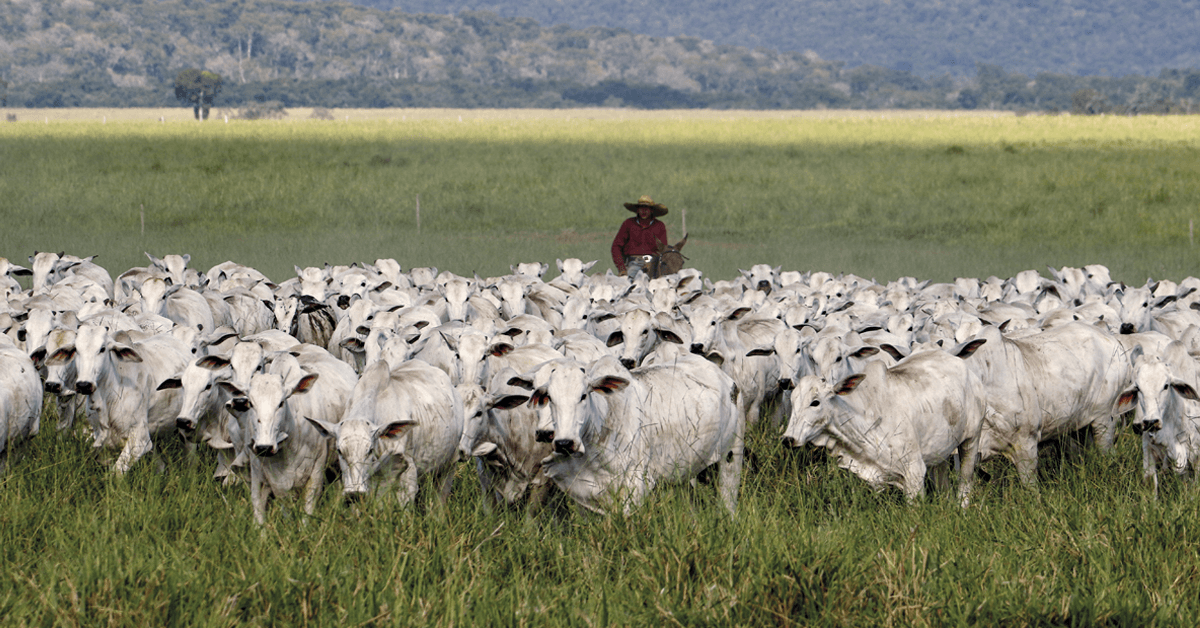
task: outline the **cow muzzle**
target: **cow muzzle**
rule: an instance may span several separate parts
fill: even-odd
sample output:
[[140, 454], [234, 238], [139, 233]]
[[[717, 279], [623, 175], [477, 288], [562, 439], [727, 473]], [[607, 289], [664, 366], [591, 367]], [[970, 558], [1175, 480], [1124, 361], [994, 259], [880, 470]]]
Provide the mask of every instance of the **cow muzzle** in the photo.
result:
[[622, 358], [618, 361], [620, 361], [621, 365], [627, 369], [634, 369], [637, 365], [635, 360], [628, 358]]
[[58, 395], [61, 394], [63, 388], [61, 382], [53, 382], [47, 381], [44, 385], [44, 392], [50, 394]]
[[535, 434], [535, 440], [540, 443], [550, 443], [554, 442], [554, 430], [546, 430], [538, 429]]
[[794, 437], [790, 436], [784, 436], [782, 439], [782, 444], [785, 448], [792, 449], [799, 448], [800, 446], [799, 442]]
[[581, 455], [583, 452], [583, 447], [579, 442], [573, 439], [555, 439], [553, 443], [555, 452], [560, 455], [567, 456]]
[[1136, 435], [1140, 435], [1144, 432], [1149, 433], [1159, 432], [1163, 426], [1161, 420], [1149, 420], [1147, 421], [1133, 423], [1131, 427], [1133, 431]]
[[177, 429], [184, 433], [185, 437], [196, 429], [196, 423], [192, 419], [184, 417], [180, 417], [176, 419], [176, 425]]
[[701, 344], [694, 344], [696, 343], [690, 345], [690, 352], [694, 354], [700, 355], [704, 355], [704, 346]]
[[80, 381], [76, 383], [75, 389], [79, 394], [90, 395], [94, 393], [96, 389], [96, 385], [92, 382], [86, 381]]
[[251, 447], [257, 457], [272, 457], [278, 453], [278, 447], [274, 445], [260, 445], [256, 444]]

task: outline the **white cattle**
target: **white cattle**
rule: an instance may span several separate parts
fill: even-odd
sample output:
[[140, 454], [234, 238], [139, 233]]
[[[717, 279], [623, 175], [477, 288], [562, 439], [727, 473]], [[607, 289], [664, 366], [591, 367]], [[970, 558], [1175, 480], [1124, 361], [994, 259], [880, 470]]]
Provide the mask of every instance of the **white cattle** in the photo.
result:
[[732, 380], [714, 365], [699, 357], [684, 354], [673, 365], [651, 366], [629, 371], [610, 355], [588, 366], [568, 359], [553, 360], [509, 383], [530, 389], [528, 404], [549, 416], [553, 426], [554, 455], [544, 463], [545, 474], [565, 493], [583, 507], [599, 513], [617, 508], [629, 513], [657, 484], [688, 482], [709, 465], [719, 465], [719, 492], [726, 509], [735, 513], [743, 458], [744, 425], [736, 410], [737, 389]]
[[475, 458], [477, 475], [489, 507], [500, 505], [512, 506], [523, 502], [531, 509], [536, 509], [544, 501], [550, 482], [542, 472], [543, 461], [552, 451], [551, 444], [537, 441], [536, 435], [539, 419], [537, 410], [524, 403], [529, 397], [524, 390], [508, 383], [519, 374], [507, 367], [493, 376], [486, 392], [476, 386], [464, 386], [463, 399], [466, 421], [460, 446], [460, 451]]
[[693, 334], [691, 352], [704, 357], [716, 364], [736, 381], [739, 391], [739, 410], [748, 426], [759, 421], [762, 404], [779, 390], [779, 364], [775, 358], [755, 350], [770, 344], [774, 338], [787, 328], [780, 319], [749, 316], [750, 308], [736, 307], [724, 312], [708, 305], [684, 310], [691, 325]]
[[47, 366], [65, 363], [73, 356], [77, 371], [75, 389], [77, 393], [88, 396], [88, 419], [92, 425], [95, 448], [121, 449], [113, 468], [115, 473], [124, 474], [139, 459], [153, 449], [153, 440], [171, 432], [179, 413], [181, 397], [176, 390], [156, 390], [160, 383], [182, 369], [191, 354], [189, 347], [170, 334], [160, 334], [135, 342], [126, 331], [111, 336], [107, 328], [85, 323], [78, 329], [74, 345], [62, 347], [47, 359]]
[[1022, 481], [1030, 486], [1036, 482], [1037, 448], [1040, 441], [1092, 426], [1098, 446], [1107, 452], [1115, 437], [1117, 401], [1132, 381], [1132, 370], [1127, 351], [1115, 338], [1091, 326], [1079, 323], [1070, 323], [1036, 334], [1015, 339], [1003, 337], [998, 327], [986, 326], [979, 337], [987, 341], [969, 365], [979, 373], [983, 382], [989, 409], [983, 432], [981, 452], [984, 459], [1000, 453], [1013, 460]]
[[869, 362], [864, 373], [855, 373], [833, 384], [811, 375], [802, 378], [792, 394], [792, 414], [783, 437], [785, 446], [796, 448], [810, 443], [830, 449], [841, 465], [878, 490], [890, 485], [900, 488], [910, 500], [923, 494], [927, 468], [947, 462], [956, 452], [960, 461], [959, 502], [966, 507], [978, 458], [985, 405], [979, 378], [961, 359], [937, 349], [916, 353], [889, 369], [881, 361]]
[[347, 500], [357, 500], [371, 492], [371, 477], [380, 476], [382, 485], [397, 484], [397, 496], [401, 504], [409, 504], [416, 498], [420, 479], [427, 476], [432, 478], [443, 501], [448, 497], [453, 481], [453, 464], [458, 458], [458, 449], [464, 422], [462, 402], [445, 372], [418, 360], [409, 361], [393, 369], [382, 359], [368, 365], [355, 386], [348, 406], [338, 422], [308, 417], [311, 424], [335, 444], [342, 473], [344, 494]]
[[95, 257], [81, 258], [63, 253], [36, 252], [30, 258], [32, 277], [32, 294], [41, 294], [47, 292], [52, 284], [56, 283], [71, 274], [87, 278], [97, 285], [102, 287], [109, 297], [113, 297], [113, 280], [107, 271], [92, 262]]
[[146, 257], [150, 260], [152, 267], [158, 270], [171, 280], [171, 284], [195, 288], [199, 288], [205, 281], [198, 271], [187, 267], [191, 257], [188, 253], [183, 255], [169, 254], [160, 259], [146, 252]]
[[229, 358], [218, 355], [208, 355], [189, 362], [182, 371], [164, 381], [158, 386], [158, 390], [179, 389], [181, 396], [181, 407], [175, 422], [176, 429], [185, 442], [192, 444], [205, 443], [217, 450], [218, 465], [213, 477], [219, 481], [231, 480], [230, 475], [235, 465], [236, 450], [225, 445], [242, 439], [230, 434], [230, 422], [223, 405], [228, 401], [228, 396], [218, 384], [221, 379], [228, 380], [232, 375]]
[[355, 374], [349, 366], [324, 352], [327, 358], [312, 358], [302, 355], [306, 363], [302, 366], [300, 359], [289, 353], [277, 354], [266, 371], [252, 375], [248, 390], [241, 389], [228, 382], [220, 382], [232, 398], [226, 405], [239, 421], [242, 432], [249, 435], [251, 500], [255, 522], [263, 524], [269, 496], [284, 497], [302, 487], [305, 513], [312, 514], [324, 483], [324, 477], [332, 447], [306, 417], [336, 424], [344, 411], [355, 382]]
[[1181, 343], [1172, 341], [1160, 353], [1144, 353], [1141, 347], [1135, 347], [1131, 354], [1133, 366], [1133, 385], [1121, 395], [1118, 412], [1134, 407], [1133, 431], [1141, 436], [1143, 453], [1143, 479], [1152, 486], [1154, 494], [1158, 494], [1158, 468], [1168, 469], [1181, 476], [1190, 468], [1194, 476], [1200, 468], [1200, 397], [1192, 383], [1197, 381], [1200, 368]]
[[213, 310], [208, 301], [203, 295], [196, 291], [181, 285], [170, 285], [163, 278], [153, 277], [143, 282], [141, 290], [141, 310], [143, 314], [153, 314], [165, 317], [176, 324], [190, 326], [205, 332], [211, 332], [216, 326]]
[[43, 397], [41, 380], [31, 358], [5, 338], [0, 338], [0, 474], [6, 472], [14, 448], [39, 432]]

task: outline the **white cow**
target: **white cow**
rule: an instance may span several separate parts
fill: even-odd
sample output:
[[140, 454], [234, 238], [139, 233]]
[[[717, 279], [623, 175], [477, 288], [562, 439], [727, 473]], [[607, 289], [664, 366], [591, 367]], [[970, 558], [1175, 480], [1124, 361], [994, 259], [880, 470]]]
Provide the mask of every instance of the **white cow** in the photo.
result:
[[1094, 327], [1079, 323], [1069, 323], [1043, 332], [1014, 339], [1002, 336], [998, 327], [984, 326], [980, 338], [987, 341], [969, 365], [981, 375], [989, 409], [983, 432], [981, 452], [984, 459], [1001, 453], [1012, 460], [1023, 483], [1033, 485], [1036, 481], [1037, 449], [1040, 441], [1092, 426], [1097, 444], [1105, 451], [1110, 449], [1115, 436], [1117, 401], [1132, 381], [1132, 369], [1127, 352], [1118, 340]]
[[681, 355], [675, 364], [628, 370], [609, 355], [588, 366], [569, 359], [552, 360], [511, 383], [530, 389], [529, 405], [548, 415], [553, 425], [554, 455], [544, 463], [545, 474], [565, 493], [583, 507], [598, 513], [618, 508], [629, 513], [659, 483], [688, 482], [709, 465], [719, 465], [719, 492], [726, 508], [735, 513], [743, 458], [744, 424], [736, 409], [737, 390], [733, 380], [714, 365], [697, 356]]
[[75, 392], [88, 396], [88, 418], [93, 430], [95, 448], [121, 449], [112, 471], [118, 474], [126, 473], [134, 463], [153, 448], [153, 440], [172, 432], [182, 404], [177, 390], [156, 390], [160, 383], [182, 369], [191, 354], [189, 347], [172, 335], [163, 333], [135, 342], [126, 331], [110, 335], [108, 328], [85, 323], [78, 329], [74, 345], [62, 347], [47, 359], [47, 366], [62, 364], [74, 357], [76, 367]]
[[13, 448], [39, 432], [43, 397], [40, 377], [30, 358], [3, 336], [0, 340], [0, 475], [7, 470], [7, 464], [12, 455]]
[[305, 512], [311, 515], [324, 484], [324, 474], [329, 462], [332, 446], [305, 417], [334, 423], [340, 420], [355, 382], [355, 375], [352, 368], [325, 352], [327, 359], [307, 358], [305, 365], [290, 353], [277, 354], [266, 371], [252, 375], [248, 390], [241, 389], [228, 382], [220, 382], [232, 398], [226, 405], [239, 421], [242, 432], [249, 435], [251, 500], [255, 521], [260, 524], [265, 522], [266, 503], [271, 495], [282, 497], [302, 488]]
[[515, 505], [523, 501], [530, 510], [536, 510], [542, 503], [551, 484], [542, 471], [543, 462], [552, 450], [552, 445], [535, 439], [539, 419], [537, 410], [524, 403], [529, 395], [522, 389], [508, 383], [519, 375], [511, 368], [507, 367], [493, 376], [486, 392], [478, 386], [464, 385], [462, 391], [466, 423], [459, 451], [476, 458], [476, 470], [488, 506]]
[[830, 449], [841, 465], [878, 490], [890, 485], [901, 488], [910, 500], [923, 494], [927, 468], [944, 463], [957, 452], [960, 462], [959, 500], [963, 507], [967, 506], [979, 450], [985, 406], [980, 379], [960, 358], [936, 349], [913, 354], [890, 369], [878, 361], [868, 363], [864, 373], [855, 373], [833, 384], [813, 375], [803, 377], [792, 393], [792, 415], [783, 437], [785, 446], [800, 447], [810, 443]]
[[1136, 410], [1132, 428], [1142, 439], [1144, 480], [1151, 485], [1155, 496], [1159, 493], [1157, 472], [1160, 467], [1181, 475], [1191, 468], [1194, 476], [1200, 468], [1200, 402], [1200, 397], [1192, 383], [1197, 381], [1200, 368], [1180, 342], [1170, 342], [1161, 353], [1144, 353], [1140, 346], [1134, 348], [1131, 354], [1134, 372], [1133, 385], [1121, 395], [1118, 411], [1123, 411], [1131, 406]]
[[462, 402], [445, 372], [418, 360], [412, 360], [393, 369], [382, 359], [367, 366], [355, 387], [346, 411], [337, 422], [308, 417], [311, 424], [336, 445], [343, 481], [343, 492], [347, 500], [357, 500], [370, 493], [372, 476], [381, 476], [383, 485], [398, 483], [397, 496], [401, 504], [409, 504], [416, 498], [420, 479], [426, 476], [432, 477], [443, 501], [448, 497], [453, 481], [453, 463], [457, 461], [464, 420]]

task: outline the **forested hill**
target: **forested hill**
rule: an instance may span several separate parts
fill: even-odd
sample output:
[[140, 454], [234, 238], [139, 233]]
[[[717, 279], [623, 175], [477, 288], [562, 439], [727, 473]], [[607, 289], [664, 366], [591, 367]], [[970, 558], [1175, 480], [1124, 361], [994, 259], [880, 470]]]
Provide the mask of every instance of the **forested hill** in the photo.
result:
[[825, 58], [842, 60], [853, 66], [865, 63], [909, 71], [926, 78], [948, 72], [958, 75], [974, 74], [977, 62], [987, 63], [1029, 75], [1046, 72], [1080, 75], [1154, 75], [1164, 68], [1200, 68], [1200, 0], [1022, 0], [1018, 2], [993, 0], [682, 0], [354, 0], [382, 8], [401, 7], [407, 11], [454, 14], [467, 9], [492, 11], [502, 16], [531, 18], [546, 26], [568, 24], [576, 28], [591, 26], [618, 27], [653, 35], [690, 35], [720, 43], [788, 51], [812, 50]]
[[1154, 77], [1092, 78], [1047, 72], [1027, 75], [992, 64], [976, 63], [972, 77], [944, 74], [930, 78], [880, 65], [854, 65], [811, 52], [786, 52], [724, 44], [689, 36], [657, 37], [607, 27], [544, 27], [530, 18], [503, 18], [488, 11], [466, 11], [450, 16], [375, 9], [345, 2], [295, 2], [283, 0], [0, 0], [0, 95], [7, 104], [21, 106], [161, 106], [174, 104], [174, 80], [185, 67], [217, 72], [225, 80], [216, 107], [277, 100], [283, 106], [356, 107], [439, 106], [448, 107], [555, 107], [592, 106], [755, 108], [972, 108], [1151, 112], [1194, 111], [1200, 102], [1200, 72], [1174, 69]]

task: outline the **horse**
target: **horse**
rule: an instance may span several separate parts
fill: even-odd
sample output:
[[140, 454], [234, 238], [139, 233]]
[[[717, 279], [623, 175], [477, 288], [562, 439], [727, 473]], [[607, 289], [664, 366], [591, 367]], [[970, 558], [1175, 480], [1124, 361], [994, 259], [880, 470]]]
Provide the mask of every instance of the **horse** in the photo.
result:
[[651, 280], [662, 276], [676, 273], [683, 268], [686, 258], [680, 251], [686, 243], [688, 238], [686, 233], [681, 241], [673, 245], [669, 245], [659, 242], [655, 255], [649, 255], [644, 271]]

